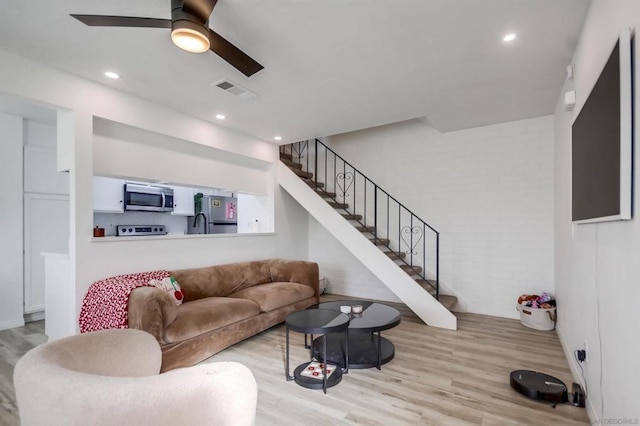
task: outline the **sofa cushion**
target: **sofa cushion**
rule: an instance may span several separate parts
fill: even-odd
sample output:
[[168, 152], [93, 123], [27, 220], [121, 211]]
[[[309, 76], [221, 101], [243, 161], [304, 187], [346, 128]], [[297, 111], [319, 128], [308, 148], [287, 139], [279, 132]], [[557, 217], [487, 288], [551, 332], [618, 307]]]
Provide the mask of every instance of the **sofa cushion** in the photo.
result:
[[208, 297], [224, 297], [241, 290], [259, 284], [271, 282], [271, 273], [268, 261], [253, 261], [232, 264], [172, 271], [171, 274], [180, 284], [185, 297], [184, 301], [187, 302]]
[[184, 297], [183, 293], [180, 286], [174, 277], [170, 276], [161, 280], [155, 279], [150, 280], [149, 283], [150, 286], [156, 287], [170, 295], [175, 302], [178, 306], [182, 304]]
[[177, 316], [175, 320], [165, 330], [165, 341], [171, 343], [183, 341], [202, 334], [260, 314], [260, 308], [258, 304], [252, 300], [221, 297], [210, 297], [194, 301], [184, 303], [178, 307]]
[[233, 293], [227, 297], [231, 298], [248, 299], [253, 301], [259, 305], [261, 312], [269, 312], [284, 306], [304, 300], [314, 296], [314, 289], [306, 285], [290, 282], [276, 282], [272, 283], [258, 285]]

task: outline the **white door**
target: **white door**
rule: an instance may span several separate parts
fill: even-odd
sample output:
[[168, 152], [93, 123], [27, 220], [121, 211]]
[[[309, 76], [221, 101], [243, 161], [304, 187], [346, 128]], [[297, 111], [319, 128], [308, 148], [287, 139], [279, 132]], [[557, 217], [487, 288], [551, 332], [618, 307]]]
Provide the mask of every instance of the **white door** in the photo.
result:
[[24, 262], [24, 277], [25, 281], [24, 292], [25, 313], [31, 313], [44, 310], [45, 304], [45, 260], [40, 253], [45, 252], [66, 254], [68, 251], [70, 218], [69, 213], [69, 197], [65, 195], [44, 194], [24, 193], [24, 245], [25, 249]]

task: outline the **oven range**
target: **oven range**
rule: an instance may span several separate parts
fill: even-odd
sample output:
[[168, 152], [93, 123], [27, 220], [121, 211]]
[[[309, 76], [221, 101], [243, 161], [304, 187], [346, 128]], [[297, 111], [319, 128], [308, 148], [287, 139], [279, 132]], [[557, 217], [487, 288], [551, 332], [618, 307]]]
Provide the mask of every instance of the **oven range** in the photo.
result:
[[117, 225], [117, 236], [137, 236], [160, 235], [166, 235], [166, 230], [164, 225]]

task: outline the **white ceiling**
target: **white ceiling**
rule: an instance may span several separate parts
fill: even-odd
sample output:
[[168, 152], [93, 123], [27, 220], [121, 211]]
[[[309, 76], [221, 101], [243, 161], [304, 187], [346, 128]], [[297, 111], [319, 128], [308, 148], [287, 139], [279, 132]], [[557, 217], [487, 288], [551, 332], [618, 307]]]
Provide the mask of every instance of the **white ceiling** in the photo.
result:
[[[420, 117], [442, 132], [550, 114], [552, 114], [589, 5], [587, 0], [218, 0], [210, 21], [211, 27], [266, 67], [249, 79], [212, 53], [189, 54], [172, 45], [168, 30], [88, 27], [68, 16], [72, 13], [170, 18], [170, 0], [1, 0], [0, 5], [0, 48], [182, 111], [270, 142], [279, 133], [285, 142], [337, 134]], [[256, 100], [245, 101], [210, 84], [226, 78], [260, 95]], [[123, 78], [111, 82], [101, 74], [108, 69], [118, 71]], [[516, 32], [519, 36], [511, 45], [501, 41], [503, 34]], [[221, 112], [229, 118], [221, 123], [213, 116]]]

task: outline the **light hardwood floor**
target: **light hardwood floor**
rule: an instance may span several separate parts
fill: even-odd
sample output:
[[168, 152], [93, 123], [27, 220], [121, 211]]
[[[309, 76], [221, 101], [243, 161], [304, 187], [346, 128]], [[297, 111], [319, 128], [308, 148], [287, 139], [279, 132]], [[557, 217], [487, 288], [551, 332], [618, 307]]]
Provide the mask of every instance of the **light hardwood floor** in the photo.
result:
[[[509, 372], [518, 369], [538, 370], [559, 378], [570, 387], [573, 380], [556, 334], [552, 331], [536, 331], [522, 326], [519, 321], [472, 314], [458, 314], [458, 331], [449, 331], [428, 327], [403, 305], [393, 305], [402, 312], [402, 323], [395, 328], [382, 333], [395, 344], [396, 357], [381, 369], [351, 370], [337, 386], [329, 389], [325, 396], [322, 391], [306, 389], [284, 379], [284, 325], [279, 325], [231, 347], [204, 362], [237, 361], [249, 366], [256, 378], [259, 390], [256, 425], [426, 425], [431, 424], [454, 425], [576, 425], [589, 423], [585, 410], [568, 405], [558, 405], [555, 409], [549, 404], [530, 400], [512, 390], [509, 385]], [[45, 340], [42, 322], [31, 324], [24, 328], [0, 332], [0, 425], [18, 425], [11, 379], [12, 370], [18, 357], [31, 347]], [[291, 332], [291, 367], [308, 360], [308, 351], [303, 348], [303, 335]], [[344, 297], [327, 295], [322, 300], [337, 300]]]
[[47, 339], [44, 333], [44, 321], [38, 321], [27, 324], [23, 327], [0, 331], [0, 425], [5, 426], [11, 426], [19, 424], [13, 384], [13, 370], [17, 360], [29, 350], [39, 344], [46, 342]]

